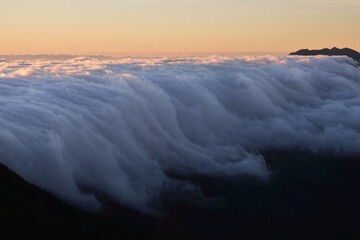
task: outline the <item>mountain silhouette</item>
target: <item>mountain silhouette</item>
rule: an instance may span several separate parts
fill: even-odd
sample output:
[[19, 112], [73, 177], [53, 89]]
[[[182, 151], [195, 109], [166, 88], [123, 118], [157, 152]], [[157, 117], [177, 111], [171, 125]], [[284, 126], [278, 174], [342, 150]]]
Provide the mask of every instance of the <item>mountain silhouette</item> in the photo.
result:
[[208, 202], [194, 205], [181, 201], [180, 195], [175, 196], [171, 194], [170, 202], [165, 202], [166, 214], [162, 216], [147, 216], [127, 207], [117, 205], [109, 199], [99, 199], [104, 204], [102, 212], [94, 213], [85, 212], [68, 205], [49, 193], [27, 182], [5, 166], [0, 163], [0, 235], [2, 239], [33, 238], [38, 240], [47, 239], [61, 240], [86, 239], [118, 240], [123, 239], [158, 239], [162, 240], [173, 239], [179, 240], [220, 239], [293, 239], [330, 239], [360, 239], [360, 232], [358, 226], [358, 217], [360, 213], [360, 166], [359, 157], [339, 158], [328, 156], [323, 157], [282, 152], [266, 152], [264, 156], [273, 175], [270, 182], [262, 182], [246, 177], [225, 178], [202, 176], [172, 176], [180, 180], [189, 180], [197, 184], [207, 199], [221, 199], [220, 202]]
[[335, 47], [330, 49], [326, 48], [320, 50], [316, 50], [302, 49], [295, 52], [290, 53], [290, 55], [310, 56], [322, 55], [331, 56], [347, 56], [351, 58], [360, 63], [360, 53], [354, 50], [349, 48], [345, 48], [341, 49]]

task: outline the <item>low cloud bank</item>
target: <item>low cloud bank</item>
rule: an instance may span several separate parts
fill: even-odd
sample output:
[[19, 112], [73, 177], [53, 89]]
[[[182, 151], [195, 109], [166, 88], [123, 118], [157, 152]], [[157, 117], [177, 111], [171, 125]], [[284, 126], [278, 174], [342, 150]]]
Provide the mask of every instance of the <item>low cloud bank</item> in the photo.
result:
[[29, 181], [72, 203], [97, 209], [101, 206], [93, 193], [100, 192], [123, 204], [147, 212], [154, 211], [151, 201], [158, 197], [163, 188], [173, 186], [196, 190], [190, 183], [172, 179], [167, 173], [188, 174], [203, 174], [213, 176], [249, 175], [266, 179], [269, 174], [261, 152], [276, 150], [298, 151], [320, 154], [352, 155], [360, 153], [360, 70], [351, 64], [352, 60], [345, 57], [290, 57], [259, 56], [255, 57], [147, 58], [124, 58], [116, 60], [97, 59], [84, 57], [67, 60], [0, 60], [0, 162], [10, 167]]

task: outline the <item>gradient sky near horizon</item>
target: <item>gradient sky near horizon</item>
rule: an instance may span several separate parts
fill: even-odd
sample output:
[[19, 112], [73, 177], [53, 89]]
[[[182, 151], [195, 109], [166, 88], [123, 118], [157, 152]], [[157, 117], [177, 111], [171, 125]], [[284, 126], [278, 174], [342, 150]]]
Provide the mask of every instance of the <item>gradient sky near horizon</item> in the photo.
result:
[[287, 52], [301, 48], [349, 47], [360, 51], [360, 0], [30, 0], [1, 0], [0, 7], [0, 54], [111, 54], [132, 53], [136, 54], [169, 53], [239, 52]]

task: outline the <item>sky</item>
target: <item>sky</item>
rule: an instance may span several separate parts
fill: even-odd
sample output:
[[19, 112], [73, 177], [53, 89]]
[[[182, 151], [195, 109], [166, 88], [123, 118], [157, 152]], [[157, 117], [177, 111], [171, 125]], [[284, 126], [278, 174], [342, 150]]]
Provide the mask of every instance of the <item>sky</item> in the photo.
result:
[[360, 0], [30, 0], [0, 0], [0, 54], [130, 54], [177, 53], [224, 53], [247, 52], [289, 52], [302, 48], [349, 47], [360, 51]]

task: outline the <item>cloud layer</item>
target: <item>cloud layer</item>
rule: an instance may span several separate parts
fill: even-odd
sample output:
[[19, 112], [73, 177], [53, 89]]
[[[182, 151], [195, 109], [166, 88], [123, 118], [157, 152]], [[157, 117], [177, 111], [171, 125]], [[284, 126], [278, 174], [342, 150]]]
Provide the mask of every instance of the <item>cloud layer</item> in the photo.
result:
[[259, 56], [255, 57], [237, 57], [127, 58], [108, 60], [83, 57], [66, 60], [0, 60], [0, 161], [10, 167], [29, 181], [72, 203], [93, 208], [101, 207], [94, 193], [102, 193], [121, 203], [143, 211], [154, 211], [150, 201], [159, 196], [164, 187], [192, 187], [191, 183], [175, 181], [166, 173], [187, 174], [202, 174], [214, 176], [247, 175], [266, 178], [270, 175], [260, 153], [273, 150], [302, 151], [317, 154], [353, 155], [360, 153], [360, 71], [349, 58]]

